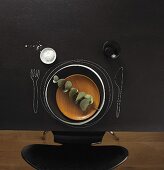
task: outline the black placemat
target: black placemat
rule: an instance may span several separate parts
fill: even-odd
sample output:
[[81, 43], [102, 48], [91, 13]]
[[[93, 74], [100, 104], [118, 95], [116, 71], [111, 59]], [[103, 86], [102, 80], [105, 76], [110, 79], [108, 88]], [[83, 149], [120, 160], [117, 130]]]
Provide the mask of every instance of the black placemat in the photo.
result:
[[[164, 95], [164, 54], [163, 50], [164, 34], [164, 21], [163, 23], [164, 13], [163, 9], [164, 5], [162, 0], [155, 1], [141, 0], [129, 0], [121, 1], [105, 0], [101, 1], [97, 0], [73, 0], [65, 1], [49, 0], [45, 1], [41, 0], [30, 1], [20, 0], [0, 0], [0, 50], [1, 54], [0, 59], [0, 129], [43, 130], [72, 130], [72, 128], [65, 126], [47, 114], [39, 100], [39, 113], [34, 115], [32, 107], [32, 82], [30, 78], [30, 68], [38, 68], [41, 72], [39, 83], [45, 73], [51, 66], [44, 65], [39, 58], [39, 52], [35, 50], [32, 46], [39, 43], [46, 47], [51, 47], [55, 49], [57, 53], [57, 60], [54, 64], [78, 58], [89, 60], [97, 63], [108, 70], [109, 74], [112, 74], [112, 70], [111, 63], [107, 61], [102, 52], [102, 45], [107, 40], [116, 40], [121, 46], [121, 63], [124, 67], [124, 80], [123, 98], [121, 108], [121, 113], [119, 119], [115, 119], [115, 106], [113, 105], [109, 113], [97, 125], [83, 130], [93, 130], [150, 131], [164, 131], [164, 125], [163, 103]], [[31, 47], [25, 48], [27, 45]]]

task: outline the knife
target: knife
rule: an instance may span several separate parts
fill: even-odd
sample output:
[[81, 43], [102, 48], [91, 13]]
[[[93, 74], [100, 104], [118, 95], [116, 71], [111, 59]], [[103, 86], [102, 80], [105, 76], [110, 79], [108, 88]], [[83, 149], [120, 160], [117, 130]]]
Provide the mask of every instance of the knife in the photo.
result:
[[123, 67], [120, 67], [117, 72], [114, 79], [116, 85], [118, 89], [117, 103], [116, 114], [116, 118], [119, 118], [120, 113], [121, 109], [121, 101], [122, 95], [123, 81]]

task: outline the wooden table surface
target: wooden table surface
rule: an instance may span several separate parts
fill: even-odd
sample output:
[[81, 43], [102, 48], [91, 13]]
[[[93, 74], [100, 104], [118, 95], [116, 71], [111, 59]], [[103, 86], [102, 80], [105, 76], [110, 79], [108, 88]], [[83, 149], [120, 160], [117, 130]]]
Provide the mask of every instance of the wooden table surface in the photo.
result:
[[[117, 132], [116, 134], [121, 139], [118, 141], [114, 140], [112, 136], [108, 134], [105, 134], [102, 145], [120, 145], [126, 147], [129, 151], [129, 156], [126, 162], [119, 167], [118, 170], [164, 170], [164, 133], [144, 133], [138, 132], [134, 133], [126, 132]], [[20, 152], [23, 147], [30, 144], [54, 144], [53, 139], [51, 132], [47, 134], [46, 140], [42, 141], [42, 132], [22, 131], [0, 131], [0, 169], [5, 170], [33, 170], [21, 157]]]

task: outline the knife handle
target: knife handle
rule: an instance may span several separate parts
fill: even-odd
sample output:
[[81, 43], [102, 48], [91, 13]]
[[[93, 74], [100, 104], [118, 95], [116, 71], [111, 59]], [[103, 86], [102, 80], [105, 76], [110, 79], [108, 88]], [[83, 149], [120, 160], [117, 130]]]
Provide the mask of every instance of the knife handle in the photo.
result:
[[118, 96], [117, 104], [116, 113], [116, 118], [119, 118], [121, 107], [121, 98], [122, 90], [119, 89]]
[[119, 118], [120, 110], [120, 102], [117, 102], [116, 114], [116, 118]]

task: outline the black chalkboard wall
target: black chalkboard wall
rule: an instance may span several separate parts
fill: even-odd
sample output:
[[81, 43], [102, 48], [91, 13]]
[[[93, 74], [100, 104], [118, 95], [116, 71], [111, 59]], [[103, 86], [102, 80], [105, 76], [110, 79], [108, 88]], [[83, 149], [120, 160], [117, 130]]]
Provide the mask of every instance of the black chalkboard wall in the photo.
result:
[[39, 58], [39, 53], [33, 48], [25, 48], [25, 45], [40, 43], [55, 49], [57, 53], [57, 63], [77, 58], [89, 60], [97, 63], [110, 71], [111, 66], [102, 53], [102, 45], [107, 40], [114, 40], [120, 43], [121, 49], [121, 62], [124, 67], [125, 73], [122, 106], [119, 119], [115, 119], [115, 105], [112, 106], [108, 114], [94, 126], [83, 129], [74, 129], [75, 130], [91, 130], [150, 131], [164, 131], [164, 9], [164, 0], [155, 1], [145, 0], [48, 0], [0, 0], [0, 129], [45, 130], [72, 130], [74, 128], [64, 125], [49, 115], [44, 109], [39, 100], [39, 113], [34, 115], [32, 107], [32, 82], [30, 78], [30, 68], [37, 68], [41, 70], [41, 78], [50, 67], [42, 63]]

